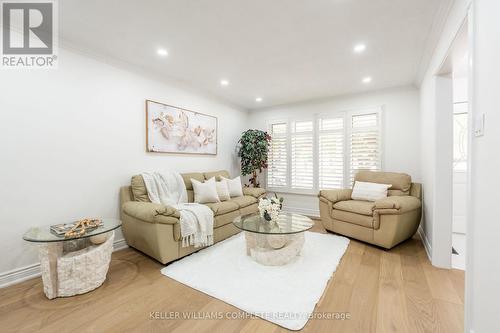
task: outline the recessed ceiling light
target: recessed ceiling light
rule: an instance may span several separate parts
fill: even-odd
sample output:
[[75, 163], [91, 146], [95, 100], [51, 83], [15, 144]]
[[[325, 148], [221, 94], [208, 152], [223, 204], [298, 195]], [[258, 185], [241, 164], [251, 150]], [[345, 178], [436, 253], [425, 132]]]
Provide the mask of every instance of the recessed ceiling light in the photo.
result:
[[370, 77], [366, 77], [362, 79], [362, 82], [366, 84], [370, 83], [372, 80], [372, 78]]
[[167, 56], [168, 56], [168, 51], [165, 49], [163, 49], [161, 48], [157, 50], [157, 54], [164, 57]]
[[255, 101], [256, 99], [256, 102], [262, 102], [263, 99], [260, 97], [256, 97]]
[[221, 86], [227, 86], [229, 85], [229, 81], [225, 79], [222, 79], [220, 82]]
[[358, 44], [354, 46], [353, 51], [356, 53], [361, 53], [365, 51], [366, 49], [366, 45], [364, 44]]

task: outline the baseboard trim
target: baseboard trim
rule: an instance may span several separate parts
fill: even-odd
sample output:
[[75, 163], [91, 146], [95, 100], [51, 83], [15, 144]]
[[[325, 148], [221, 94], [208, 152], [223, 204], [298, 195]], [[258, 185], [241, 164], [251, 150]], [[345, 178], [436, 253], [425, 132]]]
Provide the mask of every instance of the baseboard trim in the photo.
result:
[[283, 211], [288, 212], [300, 214], [305, 215], [310, 217], [319, 218], [320, 216], [319, 210], [303, 208], [293, 207], [286, 207], [286, 205], [283, 209]]
[[116, 240], [115, 239], [113, 246], [113, 252], [118, 251], [129, 247], [124, 238]]
[[[4, 288], [27, 280], [41, 276], [40, 263], [34, 264], [19, 268], [0, 274], [0, 288]], [[121, 250], [127, 248], [128, 246], [125, 239], [119, 239], [114, 241], [113, 246], [113, 251]]]
[[29, 279], [37, 277], [41, 275], [40, 264], [36, 263], [31, 265], [16, 269], [0, 274], [0, 288], [2, 288], [25, 281]]
[[418, 231], [418, 233], [421, 239], [423, 244], [428, 258], [431, 263], [432, 263], [432, 255], [431, 257], [432, 250], [431, 246], [421, 226], [419, 226]]

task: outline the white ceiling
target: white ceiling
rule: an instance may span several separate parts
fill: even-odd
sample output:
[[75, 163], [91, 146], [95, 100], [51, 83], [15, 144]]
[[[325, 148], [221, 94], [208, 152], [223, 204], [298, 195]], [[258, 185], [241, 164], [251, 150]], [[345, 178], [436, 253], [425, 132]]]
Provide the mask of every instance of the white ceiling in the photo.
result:
[[[169, 79], [174, 79], [246, 109], [253, 109], [317, 98], [411, 84], [415, 81], [439, 7], [447, 0], [208, 0], [84, 0], [65, 0], [59, 2], [60, 34], [63, 42], [97, 54], [130, 63]], [[353, 54], [352, 47], [361, 41], [368, 47], [363, 54]], [[155, 53], [159, 47], [167, 49], [170, 55], [164, 59]], [[374, 80], [368, 85], [360, 83], [364, 76], [371, 76]], [[219, 81], [224, 78], [230, 81], [229, 87], [221, 87]], [[260, 104], [254, 100], [257, 96], [264, 98]]]

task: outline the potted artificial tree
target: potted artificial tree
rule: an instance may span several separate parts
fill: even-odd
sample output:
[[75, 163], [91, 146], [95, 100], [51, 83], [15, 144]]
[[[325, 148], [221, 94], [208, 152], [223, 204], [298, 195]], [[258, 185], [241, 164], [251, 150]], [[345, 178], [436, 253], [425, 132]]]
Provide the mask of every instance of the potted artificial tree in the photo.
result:
[[268, 153], [271, 137], [267, 132], [259, 130], [254, 130], [250, 129], [250, 130], [245, 131], [239, 141], [240, 144], [238, 154], [241, 160], [241, 171], [243, 176], [252, 175], [252, 176], [249, 180], [251, 185], [254, 187], [260, 187], [257, 176], [258, 176], [257, 171], [261, 172], [268, 167]]

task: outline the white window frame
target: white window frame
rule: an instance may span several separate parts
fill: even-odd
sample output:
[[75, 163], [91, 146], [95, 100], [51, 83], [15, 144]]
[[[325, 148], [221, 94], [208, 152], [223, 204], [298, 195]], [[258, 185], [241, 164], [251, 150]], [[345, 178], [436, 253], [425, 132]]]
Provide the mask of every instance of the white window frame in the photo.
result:
[[286, 141], [287, 171], [286, 178], [287, 186], [283, 187], [273, 188], [269, 186], [268, 177], [268, 171], [265, 172], [265, 177], [266, 189], [272, 189], [273, 192], [282, 193], [287, 193], [290, 187], [290, 169], [291, 159], [290, 155], [291, 151], [290, 144], [290, 120], [287, 118], [275, 118], [267, 120], [266, 125], [267, 131], [272, 137], [272, 125], [277, 124], [286, 124], [287, 128], [286, 135]]
[[384, 170], [383, 159], [384, 154], [383, 131], [383, 106], [376, 107], [365, 107], [367, 108], [353, 110], [347, 113], [348, 115], [349, 126], [347, 126], [346, 131], [346, 154], [348, 161], [349, 167], [345, 166], [344, 170], [344, 174], [345, 186], [351, 186], [350, 181], [350, 173], [351, 153], [350, 140], [352, 132], [352, 118], [353, 116], [373, 114], [377, 114], [378, 120], [377, 128], [379, 136], [379, 147], [380, 151], [379, 158], [380, 171]]
[[[384, 168], [384, 139], [384, 123], [383, 114], [384, 106], [374, 106], [355, 109], [338, 111], [321, 113], [317, 113], [307, 117], [291, 117], [271, 118], [267, 120], [266, 125], [267, 129], [271, 135], [271, 125], [278, 123], [286, 123], [287, 125], [287, 171], [287, 186], [280, 188], [273, 188], [268, 186], [268, 176], [266, 171], [266, 185], [268, 191], [280, 193], [284, 193], [306, 195], [317, 195], [320, 189], [319, 184], [319, 120], [322, 118], [343, 118], [344, 143], [344, 167], [343, 178], [344, 189], [350, 185], [350, 169], [351, 167], [350, 140], [352, 132], [352, 117], [357, 115], [372, 114], [377, 114], [378, 120], [377, 126], [379, 137], [379, 145], [380, 153], [378, 162], [382, 171]], [[306, 121], [310, 121], [313, 120], [313, 186], [312, 190], [293, 189], [291, 182], [291, 146], [293, 126], [295, 122]]]
[[[342, 131], [343, 133], [343, 146], [344, 158], [343, 160], [344, 164], [343, 179], [343, 183], [344, 187], [346, 186], [345, 181], [346, 163], [350, 161], [346, 159], [348, 151], [348, 137], [347, 139], [348, 112], [344, 111], [338, 112], [322, 113], [316, 115], [316, 134], [315, 132], [316, 143], [314, 159], [316, 167], [315, 170], [316, 176], [315, 189], [315, 193], [318, 193], [321, 188], [319, 188], [319, 137], [321, 133], [319, 126], [320, 119], [326, 119], [341, 118], [343, 121]], [[331, 132], [329, 133], [339, 132], [339, 130], [331, 130], [329, 131], [323, 131], [326, 132]]]
[[[316, 186], [315, 177], [315, 169], [316, 165], [315, 158], [318, 156], [314, 154], [316, 135], [316, 127], [317, 129], [316, 119], [315, 115], [307, 117], [290, 118], [288, 119], [290, 131], [287, 133], [288, 137], [287, 155], [288, 159], [288, 176], [289, 180], [287, 189], [287, 193], [306, 194], [311, 194], [315, 193]], [[295, 123], [300, 122], [306, 122], [311, 121], [313, 125], [312, 133], [313, 141], [313, 185], [312, 189], [298, 189], [292, 187], [292, 152], [292, 135], [295, 130]], [[306, 134], [297, 134], [300, 135], [308, 135]]]

